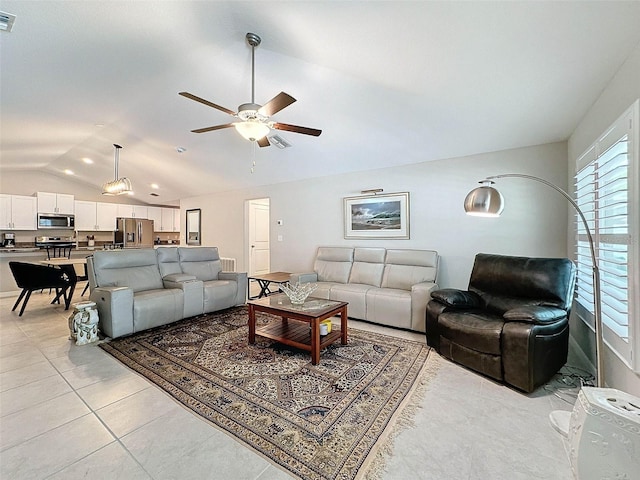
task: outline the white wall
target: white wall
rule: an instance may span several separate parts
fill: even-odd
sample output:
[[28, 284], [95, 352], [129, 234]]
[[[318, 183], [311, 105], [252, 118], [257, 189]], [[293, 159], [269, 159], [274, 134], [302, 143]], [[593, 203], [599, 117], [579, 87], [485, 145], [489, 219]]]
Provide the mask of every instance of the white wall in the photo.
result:
[[[514, 172], [540, 176], [562, 188], [567, 189], [567, 161], [566, 142], [558, 143], [384, 169], [314, 179], [190, 198], [181, 200], [181, 211], [192, 208], [202, 208], [202, 245], [218, 246], [222, 256], [238, 258], [238, 270], [246, 270], [245, 245], [245, 200], [269, 196], [271, 203], [271, 271], [301, 272], [311, 270], [314, 254], [319, 245], [361, 245], [400, 248], [436, 249], [442, 257], [438, 283], [443, 287], [466, 288], [474, 257], [479, 252], [532, 256], [566, 256], [568, 212], [567, 203], [561, 196], [545, 186], [529, 180], [502, 179], [498, 186], [505, 198], [506, 208], [501, 218], [493, 219], [466, 216], [462, 205], [466, 194], [488, 175]], [[343, 197], [358, 195], [362, 189], [383, 188], [385, 193], [410, 191], [410, 240], [345, 240], [343, 236]], [[283, 236], [283, 242], [276, 242], [278, 234]], [[283, 220], [283, 226], [276, 225], [276, 220]]]
[[[640, 96], [640, 43], [607, 86], [595, 103], [591, 106], [572, 134], [568, 142], [569, 174], [571, 178], [575, 172], [575, 161], [605, 130], [611, 124]], [[640, 397], [640, 377], [634, 373], [605, 346], [605, 379], [607, 386], [628, 392], [633, 395]], [[581, 320], [573, 318], [571, 324], [572, 335], [585, 351], [586, 356], [593, 362], [595, 356], [595, 334]]]

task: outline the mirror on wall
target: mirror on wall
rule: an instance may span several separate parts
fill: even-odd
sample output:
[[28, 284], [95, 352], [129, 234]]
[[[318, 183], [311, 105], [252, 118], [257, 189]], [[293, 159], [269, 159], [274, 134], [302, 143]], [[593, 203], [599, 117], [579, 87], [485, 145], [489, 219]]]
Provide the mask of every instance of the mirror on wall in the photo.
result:
[[186, 241], [187, 245], [201, 245], [201, 209], [190, 209], [186, 211]]

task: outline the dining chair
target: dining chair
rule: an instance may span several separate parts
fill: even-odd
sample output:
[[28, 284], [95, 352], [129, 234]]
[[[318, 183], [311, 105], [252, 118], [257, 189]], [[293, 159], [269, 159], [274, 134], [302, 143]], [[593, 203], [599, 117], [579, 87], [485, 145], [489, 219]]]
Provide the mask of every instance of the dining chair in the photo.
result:
[[77, 277], [73, 269], [53, 268], [47, 266], [22, 262], [9, 262], [9, 266], [18, 287], [22, 289], [20, 294], [12, 309], [13, 312], [24, 298], [19, 314], [22, 315], [33, 291], [48, 288], [56, 290], [56, 296], [51, 303], [60, 302], [60, 296], [64, 298], [66, 311], [69, 307], [75, 286], [77, 281]]
[[45, 246], [47, 253], [47, 259], [58, 258], [70, 258], [71, 253], [74, 246], [73, 244], [60, 244], [56, 245], [54, 244]]

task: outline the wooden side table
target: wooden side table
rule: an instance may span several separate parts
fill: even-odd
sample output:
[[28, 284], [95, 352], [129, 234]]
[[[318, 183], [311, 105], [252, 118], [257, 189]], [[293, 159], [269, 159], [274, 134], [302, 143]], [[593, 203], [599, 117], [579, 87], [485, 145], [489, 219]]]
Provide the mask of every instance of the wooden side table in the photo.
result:
[[255, 280], [259, 285], [261, 289], [260, 293], [256, 296], [249, 296], [249, 300], [261, 298], [279, 292], [272, 292], [270, 288], [271, 283], [280, 284], [288, 282], [291, 274], [288, 272], [273, 272], [267, 274], [248, 276], [248, 293], [250, 290], [250, 286], [251, 280]]

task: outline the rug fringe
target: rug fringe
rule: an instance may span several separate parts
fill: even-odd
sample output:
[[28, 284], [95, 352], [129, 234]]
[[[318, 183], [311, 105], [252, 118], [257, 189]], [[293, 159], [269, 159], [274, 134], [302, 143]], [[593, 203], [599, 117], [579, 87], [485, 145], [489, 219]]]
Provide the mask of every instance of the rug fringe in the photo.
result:
[[422, 402], [426, 394], [430, 381], [440, 368], [439, 356], [432, 349], [413, 387], [407, 396], [406, 404], [400, 406], [396, 413], [397, 417], [392, 418], [388, 432], [383, 433], [381, 441], [369, 457], [357, 475], [355, 479], [370, 480], [381, 480], [386, 470], [387, 463], [394, 453], [394, 443], [398, 435], [404, 430], [415, 427], [415, 416], [422, 407]]

